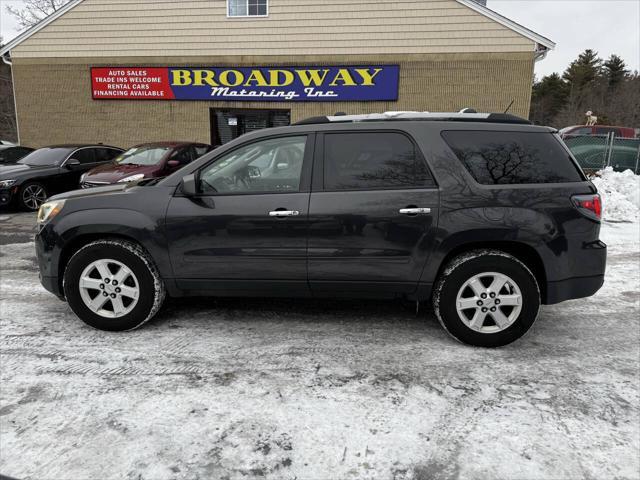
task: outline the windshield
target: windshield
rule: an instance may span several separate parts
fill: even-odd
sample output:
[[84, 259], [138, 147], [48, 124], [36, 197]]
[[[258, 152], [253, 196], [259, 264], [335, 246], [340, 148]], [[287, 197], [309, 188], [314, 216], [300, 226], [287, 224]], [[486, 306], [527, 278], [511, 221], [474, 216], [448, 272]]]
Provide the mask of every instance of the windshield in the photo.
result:
[[118, 156], [115, 160], [117, 163], [122, 164], [143, 165], [148, 166], [155, 165], [161, 162], [167, 152], [172, 149], [169, 147], [159, 147], [147, 146], [145, 147], [136, 147], [132, 148]]
[[24, 164], [34, 166], [53, 166], [60, 165], [74, 149], [70, 148], [59, 147], [57, 148], [41, 148], [31, 153], [18, 162], [20, 164]]

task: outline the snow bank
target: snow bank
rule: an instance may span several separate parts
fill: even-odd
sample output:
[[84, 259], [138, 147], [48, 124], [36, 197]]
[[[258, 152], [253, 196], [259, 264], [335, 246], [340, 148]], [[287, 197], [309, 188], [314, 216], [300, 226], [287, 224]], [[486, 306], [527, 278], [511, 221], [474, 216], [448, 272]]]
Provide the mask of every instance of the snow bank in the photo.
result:
[[640, 176], [634, 174], [630, 169], [623, 172], [615, 172], [612, 167], [608, 167], [603, 170], [599, 171], [592, 180], [603, 198], [604, 212], [604, 220], [616, 222], [636, 222], [640, 217]]

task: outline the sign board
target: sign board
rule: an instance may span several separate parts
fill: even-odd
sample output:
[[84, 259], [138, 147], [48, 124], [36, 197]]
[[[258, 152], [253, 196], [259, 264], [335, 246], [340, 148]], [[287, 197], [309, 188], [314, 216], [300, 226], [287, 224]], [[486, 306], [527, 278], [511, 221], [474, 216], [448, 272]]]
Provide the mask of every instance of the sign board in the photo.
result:
[[379, 66], [317, 66], [295, 67], [184, 67], [91, 67], [92, 95], [93, 100], [197, 100], [220, 101], [301, 102], [374, 101], [394, 101], [398, 99], [399, 81], [399, 65], [383, 65]]

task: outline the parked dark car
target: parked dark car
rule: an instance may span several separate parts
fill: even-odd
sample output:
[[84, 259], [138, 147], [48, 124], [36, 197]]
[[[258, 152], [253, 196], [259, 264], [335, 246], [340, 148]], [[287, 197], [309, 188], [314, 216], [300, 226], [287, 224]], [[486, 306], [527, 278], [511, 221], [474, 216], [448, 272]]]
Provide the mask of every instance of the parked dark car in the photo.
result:
[[0, 165], [7, 165], [14, 164], [23, 158], [30, 153], [34, 151], [33, 148], [18, 146], [4, 145], [0, 145]]
[[81, 177], [81, 188], [87, 188], [116, 183], [123, 183], [151, 178], [165, 177], [169, 175], [212, 150], [212, 146], [204, 144], [188, 142], [158, 142], [142, 144], [133, 147], [120, 155], [111, 163], [103, 165], [93, 169]]
[[7, 166], [0, 166], [0, 206], [15, 204], [23, 209], [36, 211], [50, 195], [68, 191], [78, 188], [79, 179], [82, 173], [104, 163], [109, 162], [123, 151], [121, 148], [102, 145], [57, 145], [43, 148], [33, 151], [15, 164]]
[[613, 133], [616, 138], [626, 138], [631, 139], [636, 138], [636, 133], [634, 128], [600, 125], [587, 126], [582, 125], [580, 126], [572, 126], [563, 128], [559, 132], [562, 139], [568, 139], [581, 136], [606, 136]]
[[114, 331], [136, 329], [155, 315], [166, 296], [197, 295], [246, 296], [402, 298], [424, 303], [431, 298], [438, 319], [452, 336], [469, 344], [488, 347], [505, 345], [524, 335], [535, 321], [540, 306], [593, 295], [603, 284], [607, 247], [599, 240], [601, 205], [599, 196], [553, 128], [531, 126], [528, 121], [504, 114], [391, 114], [321, 117], [290, 126], [251, 133], [234, 140], [162, 180], [77, 191], [55, 197], [40, 208], [36, 248], [44, 288], [65, 299], [80, 318], [95, 328]]

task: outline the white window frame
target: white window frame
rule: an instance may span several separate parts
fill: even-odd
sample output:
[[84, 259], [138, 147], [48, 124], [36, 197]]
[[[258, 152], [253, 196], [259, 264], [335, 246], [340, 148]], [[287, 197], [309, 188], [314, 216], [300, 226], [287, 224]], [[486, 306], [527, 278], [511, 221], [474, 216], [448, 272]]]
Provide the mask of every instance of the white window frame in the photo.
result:
[[232, 0], [226, 0], [227, 6], [227, 18], [233, 19], [234, 18], [244, 18], [242, 19], [251, 18], [265, 18], [269, 16], [269, 0], [266, 0], [266, 15], [252, 15], [248, 14], [249, 10], [249, 0], [244, 0], [247, 4], [247, 15], [231, 15], [230, 8], [231, 8], [230, 1]]

